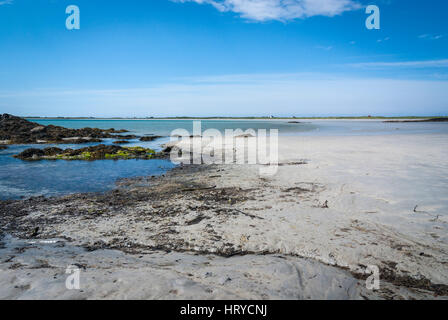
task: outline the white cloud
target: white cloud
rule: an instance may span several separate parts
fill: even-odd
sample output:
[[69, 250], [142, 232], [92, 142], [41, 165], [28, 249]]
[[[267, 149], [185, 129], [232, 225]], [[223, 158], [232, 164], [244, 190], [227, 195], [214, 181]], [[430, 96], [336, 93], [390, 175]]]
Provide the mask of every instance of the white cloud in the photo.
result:
[[350, 64], [350, 66], [357, 67], [383, 68], [392, 67], [399, 67], [422, 68], [443, 68], [448, 67], [448, 59], [444, 59], [440, 60], [426, 60], [418, 61], [396, 62], [374, 62], [362, 63]]
[[282, 21], [291, 20], [299, 18], [305, 18], [315, 16], [325, 16], [332, 17], [343, 13], [349, 11], [360, 9], [361, 5], [355, 0], [172, 0], [176, 2], [194, 2], [200, 4], [208, 4], [213, 6], [218, 10], [222, 12], [233, 12], [238, 14], [242, 17], [250, 20], [259, 21], [277, 20]]
[[12, 4], [13, 2], [13, 0], [2, 0], [4, 1], [0, 1], [0, 7], [1, 5]]
[[423, 34], [421, 35], [420, 35], [417, 37], [421, 39], [438, 40], [445, 37], [445, 35], [437, 34], [439, 35]]
[[385, 37], [387, 38], [379, 39], [377, 41], [378, 43], [385, 42], [385, 41], [389, 41], [390, 39], [390, 37]]

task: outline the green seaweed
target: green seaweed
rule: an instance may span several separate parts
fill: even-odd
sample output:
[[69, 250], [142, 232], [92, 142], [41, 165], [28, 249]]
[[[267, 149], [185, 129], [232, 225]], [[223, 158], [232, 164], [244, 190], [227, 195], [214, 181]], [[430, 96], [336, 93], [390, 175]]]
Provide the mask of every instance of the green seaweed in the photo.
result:
[[61, 153], [50, 156], [42, 156], [41, 159], [54, 160], [81, 160], [90, 161], [106, 159], [108, 160], [131, 159], [150, 159], [154, 157], [156, 153], [153, 149], [145, 148], [136, 146], [138, 147], [129, 147], [123, 148], [115, 153], [111, 154], [111, 153], [102, 154], [94, 151], [84, 151], [76, 155], [72, 155], [66, 152], [66, 150]]
[[120, 151], [116, 152], [118, 153], [112, 154], [105, 154], [105, 159], [129, 159], [136, 158], [138, 155], [130, 153], [130, 152], [120, 150]]
[[127, 147], [123, 148], [126, 149], [130, 151], [139, 152], [141, 152], [149, 150], [154, 151], [151, 149], [147, 149], [142, 147], [136, 146], [138, 147]]
[[84, 152], [79, 156], [83, 159], [84, 159], [88, 160], [91, 159], [92, 155], [90, 152]]

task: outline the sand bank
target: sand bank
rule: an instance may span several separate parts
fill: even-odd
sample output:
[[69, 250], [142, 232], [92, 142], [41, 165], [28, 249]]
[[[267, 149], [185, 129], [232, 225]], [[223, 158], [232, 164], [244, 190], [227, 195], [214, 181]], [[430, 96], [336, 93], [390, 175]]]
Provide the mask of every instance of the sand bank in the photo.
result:
[[[393, 135], [386, 136], [328, 137], [280, 137], [278, 173], [271, 177], [260, 176], [258, 165], [219, 165], [178, 168], [163, 177], [122, 180], [116, 190], [102, 195], [76, 195], [59, 198], [1, 203], [2, 232], [24, 239], [32, 236], [37, 239], [62, 238], [68, 240], [70, 245], [86, 248], [92, 253], [74, 254], [63, 253], [56, 265], [74, 264], [82, 257], [90, 261], [88, 270], [99, 273], [110, 264], [111, 272], [130, 285], [106, 285], [108, 274], [101, 276], [101, 286], [114, 286], [104, 298], [136, 297], [145, 298], [188, 298], [198, 290], [197, 283], [204, 284], [205, 291], [197, 298], [339, 298], [343, 299], [370, 298], [433, 298], [448, 295], [447, 241], [448, 211], [448, 137], [444, 135]], [[6, 297], [26, 297], [30, 290], [53, 282], [45, 277], [46, 272], [33, 271], [19, 293], [7, 288], [1, 293]], [[15, 283], [17, 274], [27, 272], [26, 264], [13, 266], [16, 259], [23, 259], [23, 254], [17, 253], [12, 260], [1, 262], [1, 281]], [[364, 290], [363, 273], [368, 264], [380, 267], [381, 287], [379, 291]], [[210, 279], [188, 271], [197, 259], [204, 261], [213, 256], [214, 276]], [[147, 273], [130, 272], [127, 264], [132, 265], [137, 256], [148, 260]], [[158, 263], [164, 259], [171, 261], [170, 270], [160, 269], [156, 276], [161, 286], [152, 286], [151, 268], [159, 268]], [[179, 271], [183, 272], [181, 278], [196, 283], [177, 289], [168, 284]], [[114, 264], [102, 256], [107, 254], [120, 255], [123, 264]], [[101, 296], [92, 283], [84, 297], [93, 298]], [[227, 278], [239, 280], [226, 289]], [[283, 287], [286, 278], [292, 287]], [[208, 272], [206, 268], [200, 267], [197, 272]], [[308, 281], [316, 277], [319, 284]], [[260, 265], [268, 266], [260, 272]], [[335, 286], [345, 289], [334, 291]], [[40, 229], [33, 235], [36, 225]]]

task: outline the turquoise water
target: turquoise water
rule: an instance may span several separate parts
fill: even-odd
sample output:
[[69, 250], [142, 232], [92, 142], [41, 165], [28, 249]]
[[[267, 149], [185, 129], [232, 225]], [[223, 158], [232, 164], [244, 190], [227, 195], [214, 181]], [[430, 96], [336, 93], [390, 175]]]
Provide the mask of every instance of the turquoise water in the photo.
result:
[[[51, 196], [82, 192], [100, 192], [112, 189], [117, 179], [128, 177], [160, 175], [175, 166], [168, 160], [121, 160], [115, 161], [107, 160], [90, 162], [80, 161], [50, 161], [28, 162], [13, 158], [12, 155], [17, 154], [29, 147], [45, 148], [49, 145], [21, 145], [11, 146], [5, 150], [0, 151], [0, 199], [11, 199], [26, 198], [32, 196]], [[359, 135], [435, 133], [448, 134], [448, 123], [384, 123], [380, 121], [308, 121], [298, 124], [291, 124], [286, 121], [272, 120], [267, 121], [257, 120], [209, 120], [201, 122], [202, 130], [214, 128], [222, 132], [226, 129], [279, 129], [280, 135]], [[105, 129], [112, 128], [129, 130], [130, 134], [143, 135], [153, 134], [164, 137], [151, 142], [142, 142], [135, 140], [125, 146], [142, 146], [158, 150], [163, 143], [169, 141], [169, 136], [172, 131], [179, 128], [186, 129], [192, 133], [193, 122], [189, 120], [64, 120], [32, 120], [44, 125], [51, 124], [71, 128], [95, 127]], [[79, 145], [57, 145], [62, 148], [79, 148], [98, 143]], [[105, 139], [104, 144], [112, 144], [113, 139]]]
[[[348, 135], [403, 134], [430, 133], [448, 133], [448, 123], [384, 123], [383, 121], [343, 120], [299, 120], [300, 124], [290, 123], [284, 120], [205, 120], [201, 121], [202, 131], [210, 128], [219, 129], [222, 133], [226, 129], [240, 129], [244, 130], [251, 129], [278, 129], [280, 135]], [[31, 120], [44, 125], [52, 124], [70, 128], [94, 127], [104, 129], [114, 128], [117, 129], [126, 129], [137, 135], [152, 134], [162, 136], [169, 136], [173, 130], [180, 128], [185, 129], [192, 133], [193, 124], [193, 120], [62, 120]]]
[[[62, 120], [30, 120], [45, 125], [51, 124], [69, 128], [77, 128], [92, 127], [104, 129], [114, 128], [117, 129], [126, 129], [137, 135], [152, 134], [162, 136], [170, 136], [171, 132], [180, 128], [185, 129], [193, 134], [193, 120]], [[203, 131], [211, 128], [220, 130], [222, 133], [226, 129], [241, 129], [243, 130], [252, 129], [256, 130], [261, 129], [278, 129], [281, 134], [291, 134], [316, 130], [316, 125], [310, 123], [296, 124], [292, 124], [285, 121], [272, 121], [250, 120], [203, 120], [201, 126]]]

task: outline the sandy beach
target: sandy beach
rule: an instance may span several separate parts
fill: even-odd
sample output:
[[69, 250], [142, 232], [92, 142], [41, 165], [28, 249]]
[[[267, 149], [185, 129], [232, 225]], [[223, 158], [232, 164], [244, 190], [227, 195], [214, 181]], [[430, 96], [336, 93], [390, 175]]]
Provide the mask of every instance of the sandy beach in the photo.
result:
[[[259, 165], [202, 165], [180, 166], [163, 176], [120, 180], [116, 189], [104, 194], [78, 194], [55, 198], [34, 198], [27, 200], [2, 202], [0, 211], [3, 235], [0, 266], [1, 298], [22, 298], [115, 299], [122, 298], [155, 299], [216, 299], [221, 298], [266, 299], [436, 299], [448, 297], [447, 235], [448, 221], [448, 136], [441, 134], [413, 134], [408, 135], [342, 136], [280, 136], [279, 141], [279, 166], [277, 174], [271, 177], [259, 176]], [[65, 270], [68, 265], [81, 265], [81, 291], [70, 291], [65, 288]], [[365, 281], [367, 265], [379, 267], [381, 286], [379, 290], [367, 290]]]
[[[448, 1], [286, 0], [171, 0], [149, 1], [34, 1], [0, 0], [0, 159], [0, 300], [114, 300], [140, 300], [145, 311], [176, 318], [277, 318], [281, 313], [299, 315], [307, 305], [314, 314], [321, 304], [298, 300], [351, 300], [364, 309], [358, 312], [346, 303], [329, 303], [332, 313], [360, 315], [368, 308], [385, 314], [385, 308], [372, 306], [365, 300], [448, 300], [448, 23], [442, 12], [448, 12]], [[413, 312], [422, 307], [408, 304], [401, 311]], [[36, 308], [22, 308], [36, 314]]]

